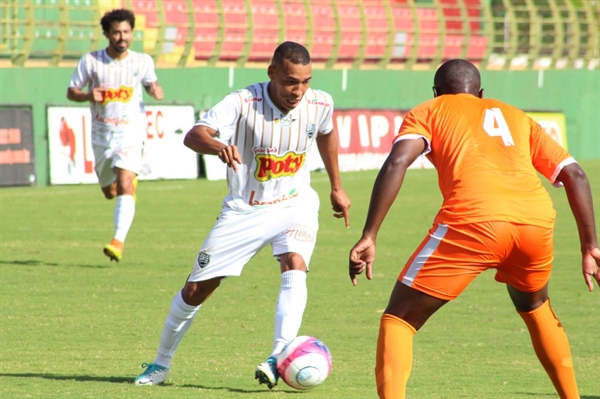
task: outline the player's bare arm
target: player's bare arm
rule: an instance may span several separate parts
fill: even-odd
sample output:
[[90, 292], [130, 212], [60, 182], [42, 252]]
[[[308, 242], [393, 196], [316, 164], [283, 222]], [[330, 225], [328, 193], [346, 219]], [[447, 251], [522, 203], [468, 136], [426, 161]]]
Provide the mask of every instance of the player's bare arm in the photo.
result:
[[157, 100], [162, 100], [164, 97], [164, 93], [163, 88], [159, 85], [158, 81], [150, 83], [148, 86], [144, 86], [145, 89], [148, 94]]
[[372, 266], [374, 261], [376, 240], [379, 230], [401, 187], [408, 168], [425, 149], [425, 141], [421, 139], [406, 139], [398, 142], [393, 146], [391, 152], [382, 167], [377, 177], [373, 188], [367, 217], [361, 238], [350, 252], [349, 263], [349, 273], [352, 283], [356, 286], [356, 276], [366, 270], [366, 276], [369, 281], [372, 277]]
[[328, 134], [318, 134], [316, 140], [319, 151], [329, 177], [331, 188], [330, 200], [334, 211], [334, 217], [339, 218], [344, 218], [346, 227], [349, 228], [349, 210], [351, 203], [342, 186], [339, 173], [338, 158], [338, 140], [336, 132], [333, 131]]
[[600, 285], [600, 251], [597, 240], [592, 196], [589, 182], [585, 173], [578, 164], [574, 163], [564, 167], [556, 178], [564, 184], [570, 207], [573, 213], [577, 226], [580, 239], [582, 255], [582, 270], [586, 284], [591, 292], [593, 289], [593, 278]]
[[204, 125], [196, 125], [187, 133], [184, 139], [184, 145], [196, 152], [201, 154], [216, 155], [225, 163], [237, 173], [238, 170], [237, 165], [242, 163], [242, 158], [238, 151], [237, 146], [233, 145], [227, 145], [215, 139], [218, 132]]
[[104, 89], [100, 87], [94, 87], [90, 92], [85, 92], [77, 88], [73, 87], [69, 87], [67, 93], [67, 98], [72, 101], [79, 102], [101, 102], [104, 97]]

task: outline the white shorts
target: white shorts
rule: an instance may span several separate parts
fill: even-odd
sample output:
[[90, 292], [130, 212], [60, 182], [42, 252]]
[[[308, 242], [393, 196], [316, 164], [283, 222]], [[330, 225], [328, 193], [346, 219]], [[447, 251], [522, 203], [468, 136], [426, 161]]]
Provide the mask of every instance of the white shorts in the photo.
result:
[[291, 252], [300, 254], [308, 267], [315, 245], [318, 228], [318, 219], [319, 199], [317, 194], [311, 189], [292, 201], [287, 201], [285, 205], [275, 205], [244, 214], [236, 212], [228, 208], [224, 208], [220, 214], [216, 223], [205, 240], [195, 260], [193, 269], [187, 281], [205, 281], [216, 277], [239, 276], [244, 266], [264, 247], [271, 244], [273, 256], [278, 260], [280, 255]]
[[116, 175], [113, 169], [116, 167], [134, 172], [139, 175], [142, 161], [142, 143], [136, 145], [131, 143], [125, 144], [118, 142], [113, 142], [110, 147], [106, 147], [97, 145], [93, 145], [95, 161], [95, 171], [101, 187], [106, 187], [113, 183], [116, 179]]

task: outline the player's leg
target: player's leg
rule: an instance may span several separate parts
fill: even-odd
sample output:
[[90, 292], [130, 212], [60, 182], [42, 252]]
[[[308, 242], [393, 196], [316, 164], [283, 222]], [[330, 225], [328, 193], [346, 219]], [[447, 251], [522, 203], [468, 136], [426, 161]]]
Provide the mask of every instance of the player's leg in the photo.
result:
[[116, 200], [113, 217], [114, 225], [114, 235], [111, 243], [105, 246], [104, 253], [112, 260], [119, 261], [122, 257], [126, 237], [132, 225], [135, 213], [134, 185], [134, 181], [137, 177], [136, 173], [130, 170], [115, 167], [113, 170], [116, 176], [115, 182], [111, 185], [111, 189], [116, 192]]
[[561, 398], [579, 398], [568, 340], [562, 325], [551, 308], [548, 293], [548, 283], [551, 272], [553, 257], [553, 229], [544, 227], [511, 224], [511, 234], [514, 238], [514, 245], [506, 258], [497, 268], [496, 280], [507, 284], [509, 294], [517, 311], [524, 321], [528, 329], [536, 354], [553, 383]]
[[111, 243], [104, 247], [104, 253], [112, 260], [119, 261], [122, 257], [125, 239], [132, 224], [135, 213], [135, 190], [137, 175], [141, 167], [141, 159], [142, 143], [123, 143], [119, 141], [114, 141], [109, 148], [94, 150], [95, 158], [102, 157], [102, 164], [95, 167], [106, 199], [117, 198], [113, 215], [114, 227], [114, 235]]
[[508, 291], [517, 311], [527, 326], [535, 352], [538, 358], [546, 371], [561, 399], [578, 399], [579, 397], [568, 338], [560, 321], [551, 307], [546, 285], [541, 290], [534, 292], [523, 292], [507, 284]]
[[141, 365], [147, 369], [133, 381], [137, 385], [158, 385], [163, 383], [166, 379], [173, 360], [174, 355], [182, 339], [191, 326], [196, 315], [201, 306], [212, 294], [219, 286], [222, 279], [222, 276], [205, 281], [193, 282], [188, 281], [182, 290], [175, 295], [171, 303], [169, 311], [163, 327], [156, 356], [153, 363]]
[[174, 296], [162, 331], [157, 354], [153, 363], [149, 364], [145, 363], [147, 370], [135, 379], [135, 385], [158, 385], [165, 381], [176, 351], [183, 337], [191, 325], [202, 305], [219, 286], [223, 278], [227, 276], [239, 276], [244, 266], [264, 245], [260, 232], [253, 234], [253, 226], [261, 226], [257, 222], [266, 216], [259, 216], [255, 220], [253, 215], [241, 215], [234, 212], [222, 212], [219, 216], [217, 222], [205, 240], [195, 260], [193, 269], [183, 289]]
[[257, 366], [254, 378], [259, 380], [259, 384], [266, 384], [270, 390], [276, 385], [279, 377], [276, 367], [277, 355], [282, 351], [286, 344], [296, 337], [300, 328], [307, 301], [306, 273], [307, 267], [303, 258], [300, 254], [290, 252], [280, 255], [281, 282], [275, 310], [274, 343], [271, 353], [268, 359]]
[[405, 398], [406, 386], [412, 367], [413, 337], [426, 321], [432, 315], [448, 301], [434, 297], [407, 286], [402, 281], [397, 281], [391, 295], [389, 303], [381, 319], [377, 345], [376, 366], [376, 372], [377, 388], [380, 398], [395, 399]]
[[310, 195], [296, 206], [282, 207], [273, 210], [273, 229], [275, 236], [272, 241], [273, 253], [280, 263], [280, 288], [275, 308], [274, 341], [271, 353], [268, 359], [257, 366], [255, 377], [262, 384], [266, 384], [270, 389], [277, 384], [278, 374], [275, 365], [277, 356], [290, 341], [296, 337], [300, 328], [307, 301], [307, 288], [306, 281], [308, 266], [314, 249], [318, 227], [318, 197]]
[[457, 297], [477, 275], [494, 263], [486, 264], [486, 259], [491, 260], [489, 239], [478, 233], [478, 226], [450, 226], [439, 224], [430, 229], [429, 234], [415, 251], [404, 267], [393, 290], [387, 307], [381, 319], [377, 346], [376, 369], [377, 390], [380, 398], [393, 399], [404, 399], [406, 394], [406, 385], [412, 368], [413, 340], [414, 335], [436, 311], [449, 301]]

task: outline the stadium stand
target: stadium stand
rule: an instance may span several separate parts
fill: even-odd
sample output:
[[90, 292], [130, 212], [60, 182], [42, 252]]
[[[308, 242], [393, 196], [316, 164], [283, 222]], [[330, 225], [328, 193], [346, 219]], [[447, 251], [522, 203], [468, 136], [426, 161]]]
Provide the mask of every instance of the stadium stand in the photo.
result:
[[253, 33], [251, 38], [249, 38], [252, 44], [249, 55], [249, 61], [264, 62], [270, 61], [273, 51], [282, 40], [280, 25], [280, 15], [276, 2], [265, 0], [251, 0], [251, 14]]
[[275, 46], [284, 40], [298, 41], [308, 47], [317, 66], [325, 68], [396, 68], [401, 69], [434, 68], [446, 59], [458, 57], [466, 58], [488, 69], [600, 68], [600, 41], [599, 30], [600, 0], [226, 0], [113, 0], [109, 1], [81, 0], [5, 0], [0, 3], [0, 66], [61, 65], [73, 62], [86, 52], [105, 45], [98, 22], [103, 12], [114, 7], [131, 7], [136, 15], [136, 38], [133, 48], [151, 54], [159, 67], [181, 67], [193, 65], [235, 65], [239, 67], [268, 62]]
[[195, 60], [205, 60], [212, 64], [216, 62], [220, 48], [217, 44], [219, 43], [219, 32], [220, 20], [219, 18], [221, 14], [218, 11], [216, 2], [207, 0], [194, 0], [193, 5], [195, 24], [195, 35], [193, 44]]
[[312, 29], [308, 27], [307, 6], [303, 0], [288, 0], [283, 3], [282, 7], [284, 26], [284, 40], [293, 41], [305, 45], [307, 45], [309, 35], [312, 36]]
[[221, 0], [223, 8], [224, 22], [224, 37], [219, 59], [227, 61], [237, 61], [244, 56], [243, 51], [246, 44], [250, 43], [250, 39], [247, 35], [248, 26], [249, 12], [246, 8], [245, 0]]

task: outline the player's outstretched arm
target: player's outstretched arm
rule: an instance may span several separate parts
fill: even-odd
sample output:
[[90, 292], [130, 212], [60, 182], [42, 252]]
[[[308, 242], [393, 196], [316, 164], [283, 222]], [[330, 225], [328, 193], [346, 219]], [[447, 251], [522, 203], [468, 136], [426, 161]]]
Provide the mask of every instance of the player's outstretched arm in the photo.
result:
[[593, 204], [593, 200], [589, 182], [585, 173], [578, 164], [574, 163], [568, 165], [563, 168], [556, 179], [564, 184], [570, 207], [575, 218], [579, 234], [582, 254], [582, 270], [586, 284], [590, 292], [593, 290], [593, 279], [600, 285], [600, 251], [597, 240]]
[[318, 134], [316, 141], [322, 159], [329, 177], [331, 188], [330, 200], [334, 211], [333, 216], [337, 218], [344, 218], [346, 227], [349, 228], [349, 210], [351, 203], [342, 186], [339, 174], [338, 157], [338, 139], [335, 130], [327, 134]]
[[184, 139], [184, 145], [196, 152], [201, 154], [216, 155], [237, 173], [238, 170], [237, 165], [242, 163], [242, 159], [235, 145], [228, 145], [213, 138], [217, 135], [217, 131], [204, 125], [195, 125], [186, 135]]
[[374, 260], [376, 239], [380, 228], [402, 185], [407, 169], [425, 149], [425, 143], [423, 139], [405, 139], [394, 144], [390, 153], [379, 172], [373, 187], [367, 218], [361, 238], [350, 252], [349, 267], [349, 272], [352, 283], [356, 285], [356, 275], [361, 274], [365, 269], [368, 280], [372, 278], [372, 267]]

